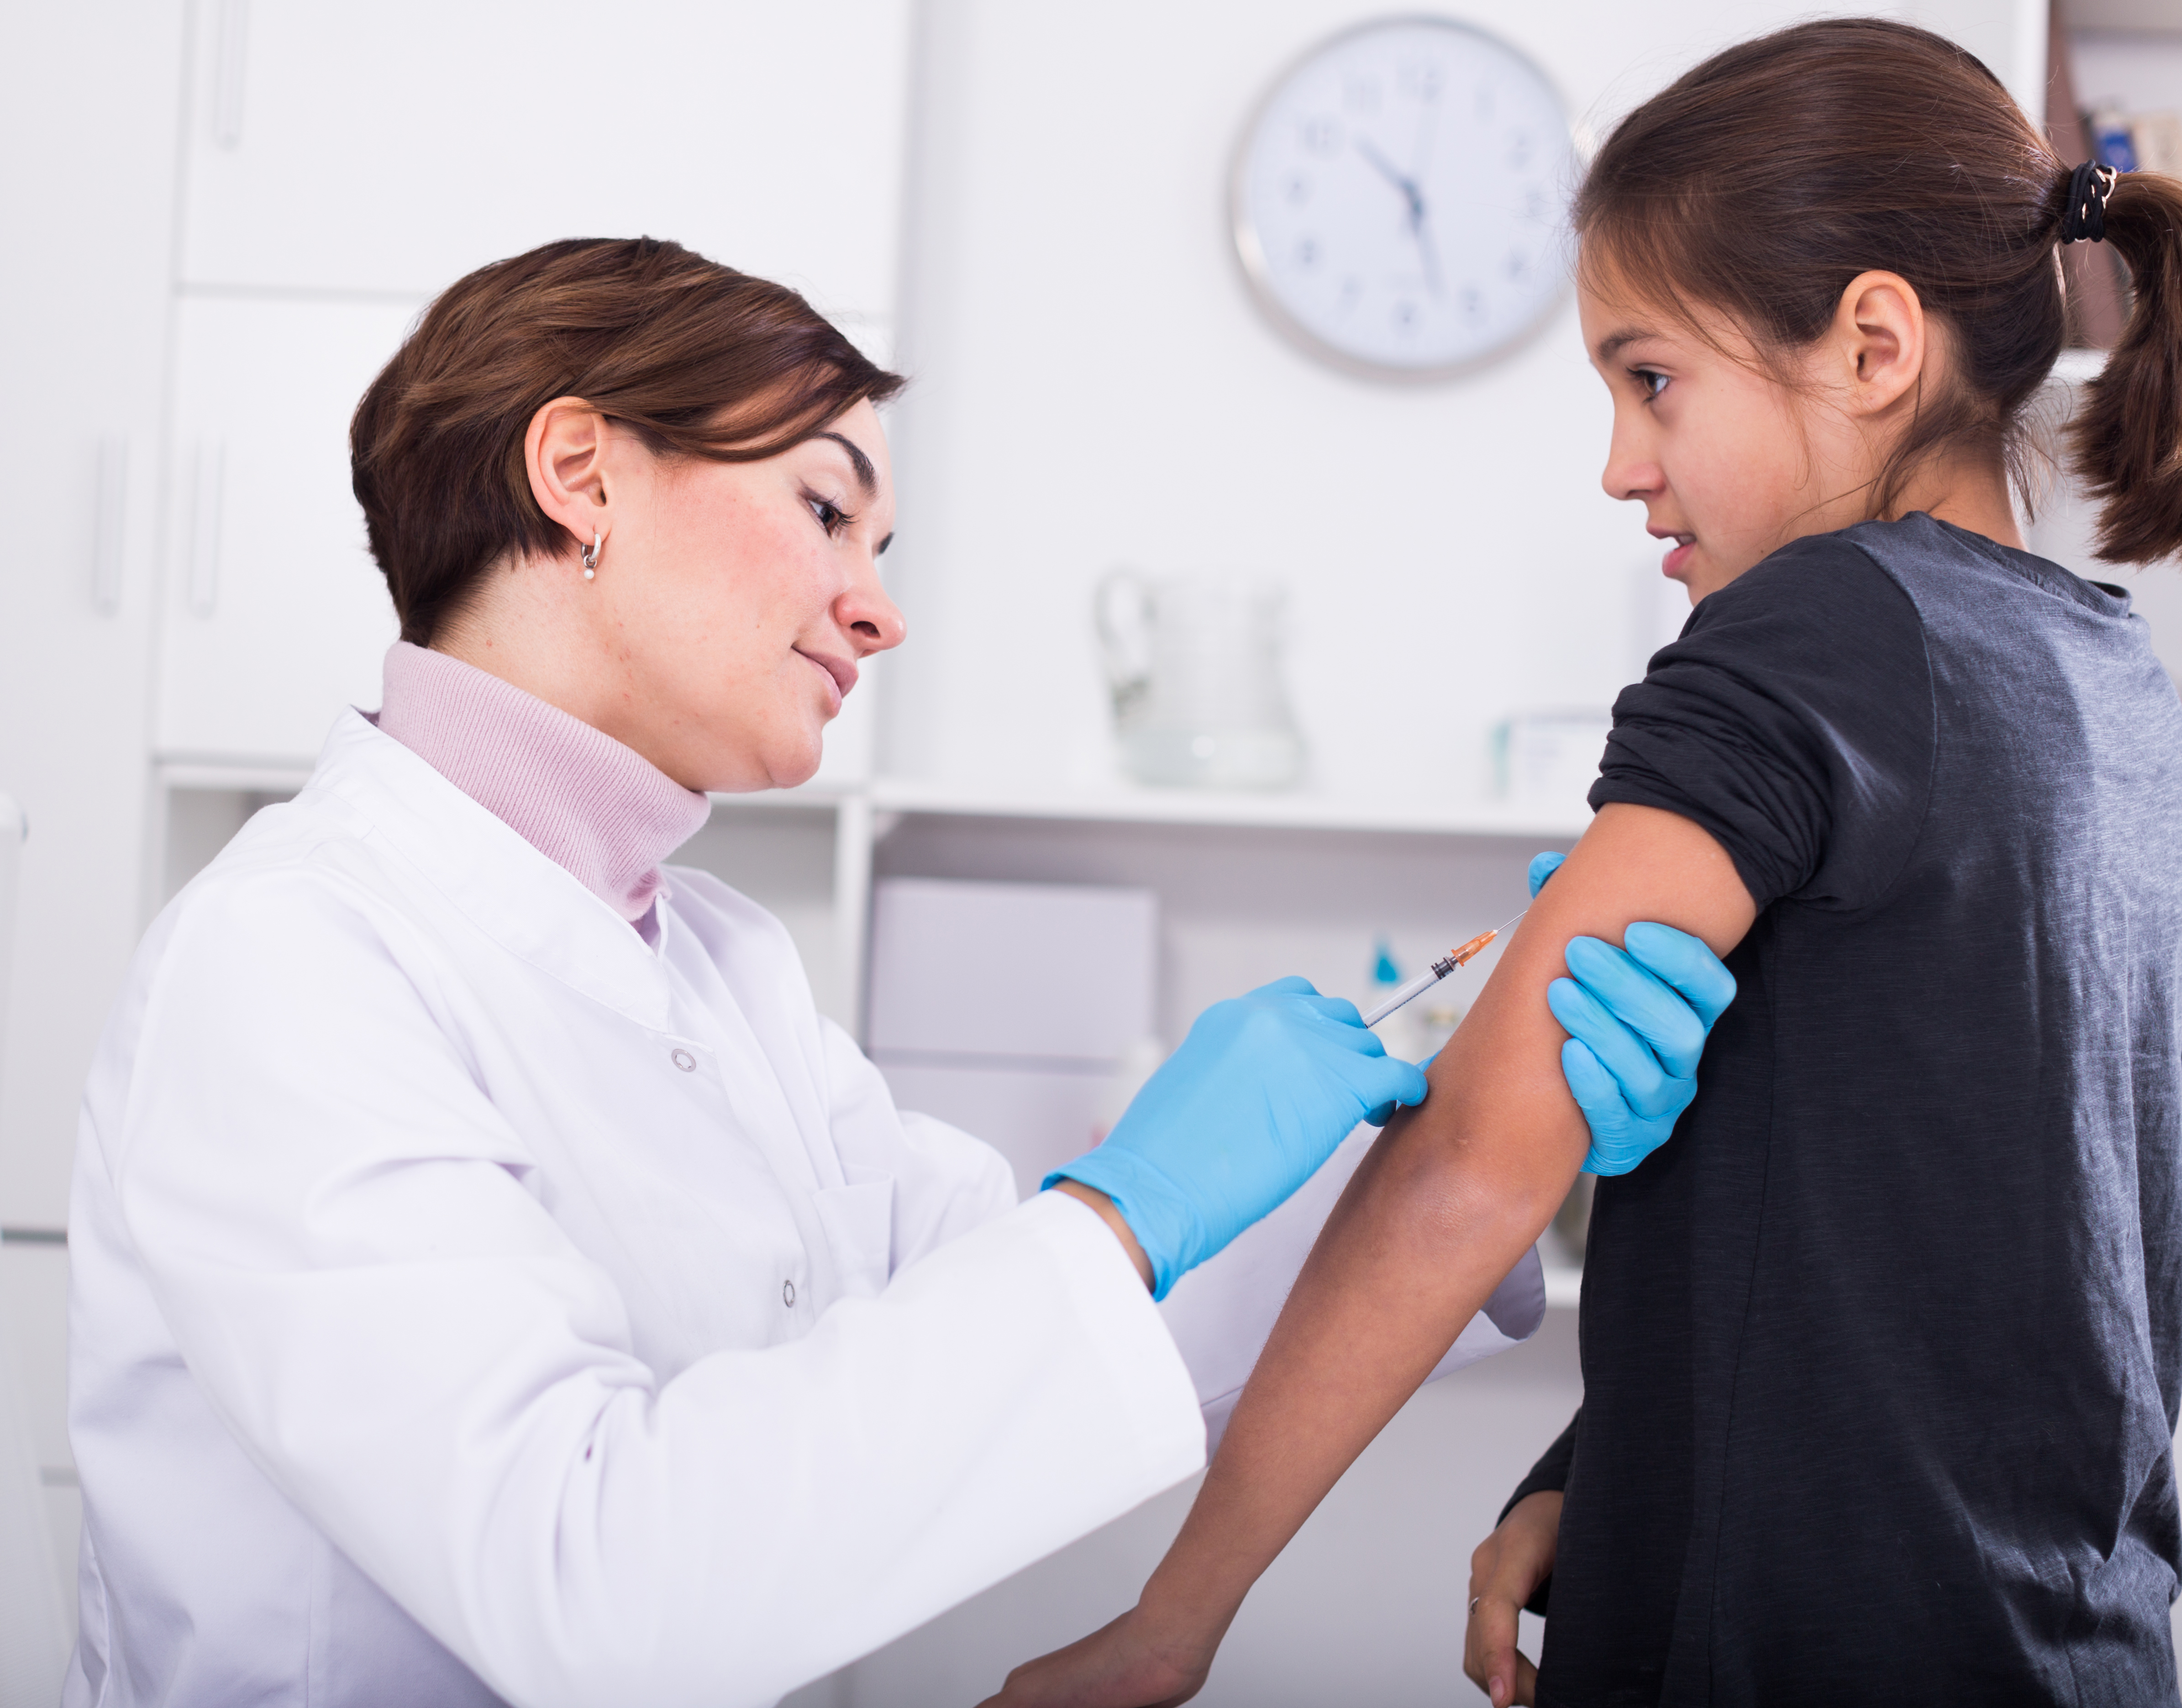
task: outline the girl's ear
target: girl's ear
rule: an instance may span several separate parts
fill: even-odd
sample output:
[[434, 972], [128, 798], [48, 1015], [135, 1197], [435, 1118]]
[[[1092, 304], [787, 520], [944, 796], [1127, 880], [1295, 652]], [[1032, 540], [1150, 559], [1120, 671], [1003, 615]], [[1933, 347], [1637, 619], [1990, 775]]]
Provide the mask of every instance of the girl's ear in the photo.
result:
[[1851, 281], [1841, 295], [1831, 334], [1851, 413], [1864, 416], [1880, 415], [1915, 389], [1930, 352], [1926, 317], [1918, 293], [1902, 277], [1890, 271], [1867, 271]]

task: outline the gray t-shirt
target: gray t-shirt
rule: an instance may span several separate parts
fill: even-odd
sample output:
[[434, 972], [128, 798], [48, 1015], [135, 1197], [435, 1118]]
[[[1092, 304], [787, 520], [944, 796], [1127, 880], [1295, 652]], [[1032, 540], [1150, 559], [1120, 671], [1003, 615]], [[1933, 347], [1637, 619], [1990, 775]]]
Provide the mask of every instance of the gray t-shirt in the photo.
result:
[[2182, 707], [2125, 595], [1921, 514], [1796, 541], [1709, 598], [1620, 702], [1593, 801], [1664, 807], [1704, 826], [1731, 855], [1760, 912], [1729, 962], [1741, 991], [1716, 1029], [1677, 1136], [1632, 1174], [1598, 1183], [1580, 1317], [1586, 1400], [1575, 1426], [1524, 1487], [1565, 1486], [1539, 1699], [1561, 1708], [1605, 1704], [2175, 1703], [2168, 1608], [2182, 1563], [2172, 1444], [2182, 1374]]

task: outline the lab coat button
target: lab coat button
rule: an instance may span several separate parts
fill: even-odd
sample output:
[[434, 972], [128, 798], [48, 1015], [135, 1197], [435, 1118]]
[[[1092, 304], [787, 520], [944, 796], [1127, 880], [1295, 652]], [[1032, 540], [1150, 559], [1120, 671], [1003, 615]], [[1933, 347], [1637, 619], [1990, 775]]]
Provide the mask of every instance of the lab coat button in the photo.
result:
[[671, 1051], [671, 1060], [677, 1068], [684, 1073], [694, 1072], [696, 1064], [694, 1056], [687, 1051], [678, 1048]]
[[792, 1280], [784, 1281], [783, 1295], [784, 1306], [792, 1308], [795, 1301], [795, 1290]]

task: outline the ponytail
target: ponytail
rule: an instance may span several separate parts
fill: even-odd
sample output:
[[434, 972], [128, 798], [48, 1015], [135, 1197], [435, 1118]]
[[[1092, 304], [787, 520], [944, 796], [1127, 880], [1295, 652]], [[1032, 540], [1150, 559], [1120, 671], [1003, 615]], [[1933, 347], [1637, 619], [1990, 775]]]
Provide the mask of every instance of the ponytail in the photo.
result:
[[[2110, 563], [2146, 563], [2182, 552], [2182, 180], [2145, 171], [2121, 175], [2104, 203], [2103, 236], [2121, 256], [2131, 276], [2133, 306], [2123, 334], [2067, 430], [2074, 471], [2099, 505], [2096, 556]], [[2063, 179], [2054, 195], [2057, 236], [2066, 214], [2070, 180]]]

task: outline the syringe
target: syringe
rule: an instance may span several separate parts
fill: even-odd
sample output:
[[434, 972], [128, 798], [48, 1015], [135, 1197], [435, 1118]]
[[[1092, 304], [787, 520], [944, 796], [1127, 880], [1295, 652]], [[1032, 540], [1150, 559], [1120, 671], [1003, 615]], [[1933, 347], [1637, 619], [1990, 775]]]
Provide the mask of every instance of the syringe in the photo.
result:
[[1479, 934], [1432, 963], [1427, 969], [1400, 986], [1374, 1009], [1363, 1016], [1363, 1024], [1368, 1029], [1376, 1025], [1471, 960], [1524, 916], [1520, 912], [1499, 927]]

